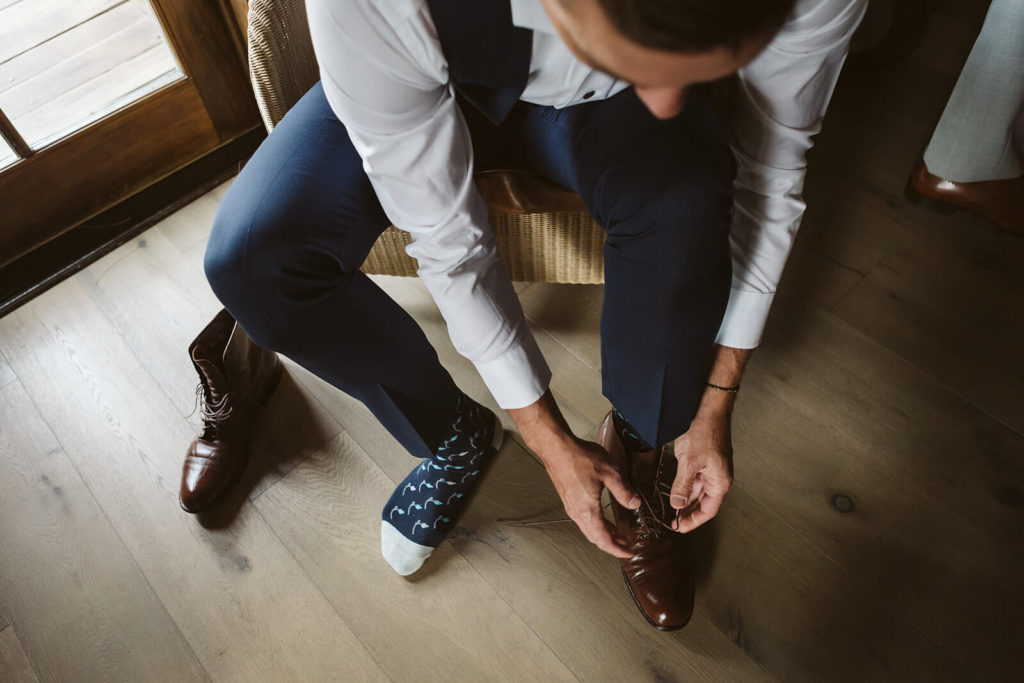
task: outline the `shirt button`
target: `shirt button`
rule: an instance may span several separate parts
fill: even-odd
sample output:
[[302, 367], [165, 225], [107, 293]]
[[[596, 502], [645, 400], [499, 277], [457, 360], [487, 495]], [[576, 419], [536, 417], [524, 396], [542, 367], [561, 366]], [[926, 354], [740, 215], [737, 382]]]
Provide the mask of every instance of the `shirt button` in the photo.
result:
[[583, 95], [583, 99], [589, 99], [595, 95], [595, 91], [592, 90], [587, 92]]

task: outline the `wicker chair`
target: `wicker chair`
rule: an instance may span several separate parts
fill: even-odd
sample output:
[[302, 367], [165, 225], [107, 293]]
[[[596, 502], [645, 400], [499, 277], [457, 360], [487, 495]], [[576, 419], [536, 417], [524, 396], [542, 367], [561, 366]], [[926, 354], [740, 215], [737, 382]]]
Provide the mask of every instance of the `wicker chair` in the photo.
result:
[[[603, 231], [585, 210], [579, 196], [535, 174], [525, 171], [494, 169], [475, 174], [476, 183], [490, 209], [490, 222], [497, 238], [499, 250], [513, 280], [571, 283], [602, 283], [604, 279], [602, 251], [605, 239]], [[269, 132], [289, 109], [320, 77], [309, 35], [304, 0], [249, 0], [248, 23], [248, 51], [251, 80], [265, 125]], [[361, 269], [366, 273], [410, 276], [416, 273], [416, 262], [403, 251], [409, 240], [408, 234], [391, 226], [381, 235]]]

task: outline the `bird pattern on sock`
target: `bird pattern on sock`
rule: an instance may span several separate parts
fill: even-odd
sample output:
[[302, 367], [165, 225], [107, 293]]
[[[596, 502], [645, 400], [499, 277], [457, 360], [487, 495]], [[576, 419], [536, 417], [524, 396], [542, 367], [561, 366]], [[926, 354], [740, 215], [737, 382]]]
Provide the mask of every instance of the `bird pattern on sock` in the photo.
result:
[[500, 426], [494, 413], [461, 393], [457, 403], [457, 417], [441, 445], [432, 457], [424, 460], [399, 484], [383, 508], [382, 518], [408, 540], [420, 546], [436, 548], [457, 522], [472, 492], [497, 453], [493, 443], [496, 439], [496, 431]]

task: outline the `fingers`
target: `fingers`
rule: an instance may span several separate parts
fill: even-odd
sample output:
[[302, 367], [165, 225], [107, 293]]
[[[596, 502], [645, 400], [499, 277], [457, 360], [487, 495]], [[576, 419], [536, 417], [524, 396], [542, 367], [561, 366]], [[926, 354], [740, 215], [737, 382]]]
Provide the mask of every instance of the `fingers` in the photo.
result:
[[717, 489], [708, 485], [698, 502], [695, 498], [693, 507], [688, 511], [682, 510], [673, 525], [674, 529], [682, 533], [686, 533], [698, 527], [714, 517], [720, 508], [728, 486]]
[[632, 557], [633, 553], [625, 549], [620, 541], [616, 540], [613, 526], [601, 514], [599, 508], [594, 508], [581, 520], [576, 520], [577, 524], [586, 537], [590, 541], [600, 549], [618, 558], [625, 559]]
[[714, 517], [718, 512], [731, 483], [731, 475], [725, 467], [694, 468], [691, 459], [681, 458], [679, 464], [679, 468], [670, 495], [670, 504], [679, 511], [672, 525], [673, 530], [686, 534]]
[[637, 509], [640, 505], [640, 497], [630, 485], [625, 480], [622, 475], [620, 470], [614, 469], [603, 477], [602, 482], [611, 494], [620, 505], [629, 509]]
[[686, 533], [698, 527], [714, 517], [717, 513], [721, 505], [724, 496], [724, 495], [714, 497], [705, 495], [698, 506], [691, 511], [688, 515], [681, 515], [673, 525], [676, 531], [682, 533]]

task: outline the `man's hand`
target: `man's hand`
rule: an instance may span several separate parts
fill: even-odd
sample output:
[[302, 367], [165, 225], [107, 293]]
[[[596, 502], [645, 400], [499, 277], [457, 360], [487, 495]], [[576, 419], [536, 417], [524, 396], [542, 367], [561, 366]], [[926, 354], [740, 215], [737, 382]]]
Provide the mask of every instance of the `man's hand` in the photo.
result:
[[600, 500], [602, 489], [607, 487], [611, 495], [623, 506], [633, 510], [639, 506], [640, 500], [634, 491], [626, 484], [619, 468], [612, 463], [610, 455], [598, 444], [574, 438], [572, 444], [566, 444], [549, 458], [541, 455], [547, 471], [564, 505], [566, 512], [589, 540], [602, 550], [616, 557], [629, 558], [633, 554], [626, 549], [623, 541], [601, 511]]
[[633, 556], [602, 513], [600, 503], [601, 492], [606, 487], [619, 503], [628, 508], [636, 510], [641, 500], [626, 482], [617, 463], [613, 462], [610, 455], [598, 445], [575, 437], [564, 420], [550, 392], [546, 392], [536, 403], [521, 409], [513, 409], [508, 411], [516, 422], [527, 446], [540, 457], [570, 518], [575, 522], [588, 540], [607, 553], [623, 559]]
[[683, 533], [691, 531], [716, 515], [732, 481], [732, 450], [730, 428], [730, 416], [727, 411], [709, 415], [698, 414], [687, 432], [675, 440], [674, 450], [678, 463], [677, 474], [671, 490], [670, 503], [679, 512], [672, 528]]
[[[674, 453], [678, 462], [677, 474], [670, 493], [670, 503], [678, 512], [673, 528], [682, 533], [690, 532], [716, 515], [733, 480], [731, 432], [731, 415], [736, 395], [708, 386], [705, 391], [698, 411], [687, 432], [674, 440]], [[717, 345], [709, 381], [719, 386], [729, 387], [737, 386], [751, 351]]]

